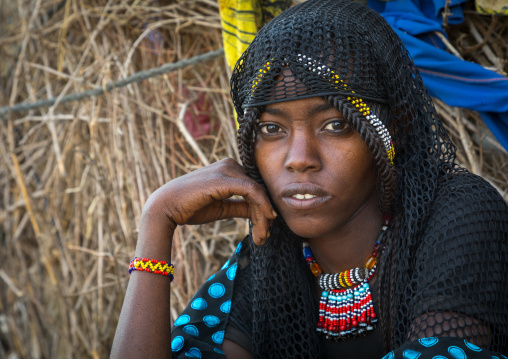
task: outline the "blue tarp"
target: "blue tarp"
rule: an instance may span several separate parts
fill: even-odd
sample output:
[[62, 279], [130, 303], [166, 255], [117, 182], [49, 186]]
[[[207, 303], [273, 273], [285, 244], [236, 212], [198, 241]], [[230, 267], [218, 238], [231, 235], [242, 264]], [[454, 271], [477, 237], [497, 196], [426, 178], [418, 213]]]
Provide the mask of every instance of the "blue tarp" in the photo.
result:
[[[444, 45], [435, 32], [439, 32], [446, 36], [442, 26], [442, 13], [446, 0], [395, 0], [389, 1], [369, 0], [368, 5], [382, 15], [392, 27], [401, 39], [411, 55], [422, 76], [423, 80], [431, 95], [450, 105], [478, 111], [485, 123], [496, 137], [504, 148], [508, 150], [508, 78], [486, 69], [478, 64], [462, 60], [446, 51]], [[462, 5], [466, 0], [451, 0], [449, 20], [449, 24], [457, 24], [463, 21]]]

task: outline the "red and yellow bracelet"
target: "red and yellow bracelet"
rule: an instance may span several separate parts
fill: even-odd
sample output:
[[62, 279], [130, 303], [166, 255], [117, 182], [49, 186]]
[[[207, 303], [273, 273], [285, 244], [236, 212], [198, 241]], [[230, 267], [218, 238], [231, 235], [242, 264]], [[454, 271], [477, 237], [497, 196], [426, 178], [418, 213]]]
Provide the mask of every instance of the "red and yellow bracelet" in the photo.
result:
[[171, 282], [174, 278], [174, 266], [170, 263], [165, 262], [167, 261], [160, 261], [153, 259], [135, 257], [130, 261], [129, 272], [130, 275], [134, 270], [139, 271], [151, 272], [152, 273], [164, 275], [169, 277]]

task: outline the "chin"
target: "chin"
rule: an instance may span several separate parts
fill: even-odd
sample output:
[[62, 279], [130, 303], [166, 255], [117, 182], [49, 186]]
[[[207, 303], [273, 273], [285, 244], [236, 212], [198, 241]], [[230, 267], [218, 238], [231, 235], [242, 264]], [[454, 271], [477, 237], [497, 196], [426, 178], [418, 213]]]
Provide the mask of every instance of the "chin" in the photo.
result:
[[296, 221], [291, 221], [286, 223], [288, 227], [293, 233], [299, 237], [306, 239], [310, 239], [319, 237], [319, 236], [323, 235], [322, 231], [315, 230], [317, 229], [322, 229], [322, 226], [312, 223], [312, 221], [306, 221], [304, 220]]

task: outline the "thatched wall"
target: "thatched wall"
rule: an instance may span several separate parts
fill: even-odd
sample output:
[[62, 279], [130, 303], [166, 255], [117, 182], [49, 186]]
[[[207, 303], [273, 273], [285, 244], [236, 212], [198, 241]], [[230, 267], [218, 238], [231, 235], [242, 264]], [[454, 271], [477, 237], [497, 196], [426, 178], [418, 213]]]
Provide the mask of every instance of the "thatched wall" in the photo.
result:
[[[95, 358], [108, 357], [128, 278], [127, 265], [134, 252], [138, 222], [144, 202], [156, 188], [175, 177], [227, 156], [236, 157], [235, 134], [226, 67], [223, 57], [118, 89], [102, 96], [8, 115], [0, 119], [0, 358]], [[216, 0], [63, 0], [0, 1], [0, 106], [35, 101], [88, 90], [147, 69], [221, 48], [220, 25]], [[231, 220], [204, 226], [180, 227], [175, 236], [173, 258], [177, 275], [172, 290], [172, 312], [174, 319], [199, 285], [224, 262], [246, 230], [245, 220]], [[462, 164], [487, 178], [507, 197], [507, 155], [493, 139], [475, 113], [456, 110], [439, 103], [439, 109], [460, 150], [459, 159]], [[490, 34], [487, 42], [494, 54], [485, 55], [481, 47], [467, 54], [472, 60], [506, 71], [506, 42]], [[457, 29], [453, 41], [459, 51], [478, 42], [465, 25]], [[475, 27], [485, 36], [493, 18], [468, 14]], [[506, 34], [506, 25], [497, 21], [494, 33]], [[492, 64], [492, 56], [501, 61], [498, 65]]]
[[[14, 353], [23, 358], [107, 357], [110, 349], [128, 278], [127, 265], [134, 252], [138, 222], [144, 202], [154, 190], [170, 179], [227, 156], [236, 157], [235, 132], [224, 60], [220, 58], [116, 90], [104, 96], [16, 114], [0, 120], [0, 270], [0, 358]], [[25, 101], [33, 101], [87, 90], [147, 69], [220, 48], [221, 42], [217, 2], [212, 0], [166, 1], [34, 1], [18, 9], [17, 2], [2, 2], [3, 21], [1, 34], [3, 105]], [[215, 225], [179, 228], [175, 237], [174, 258], [176, 273], [172, 304], [175, 318], [200, 283], [220, 267], [245, 229], [245, 221], [227, 221]], [[196, 127], [190, 135], [184, 123], [210, 116], [211, 129]], [[181, 105], [193, 100], [183, 112]]]

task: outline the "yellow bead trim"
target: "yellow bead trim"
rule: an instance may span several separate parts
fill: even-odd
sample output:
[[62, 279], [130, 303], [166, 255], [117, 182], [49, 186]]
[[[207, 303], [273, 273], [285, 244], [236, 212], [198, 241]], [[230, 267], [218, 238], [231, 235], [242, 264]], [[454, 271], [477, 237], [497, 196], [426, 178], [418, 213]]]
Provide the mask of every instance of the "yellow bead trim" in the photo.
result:
[[346, 287], [345, 283], [344, 285], [342, 274], [343, 276], [343, 272], [341, 272], [338, 277], [339, 283], [341, 286], [342, 287]]
[[345, 282], [348, 285], [346, 286], [351, 286], [354, 284], [352, 283], [348, 280], [348, 272], [350, 271], [344, 271], [343, 273]]
[[169, 277], [172, 281], [174, 277], [174, 266], [166, 261], [160, 261], [153, 259], [135, 257], [130, 261], [129, 272], [130, 273], [135, 270], [140, 271], [151, 272], [151, 273], [164, 275]]

